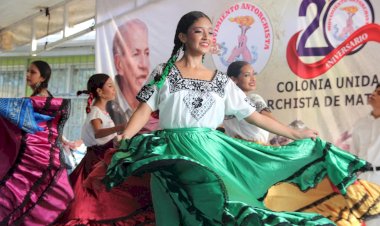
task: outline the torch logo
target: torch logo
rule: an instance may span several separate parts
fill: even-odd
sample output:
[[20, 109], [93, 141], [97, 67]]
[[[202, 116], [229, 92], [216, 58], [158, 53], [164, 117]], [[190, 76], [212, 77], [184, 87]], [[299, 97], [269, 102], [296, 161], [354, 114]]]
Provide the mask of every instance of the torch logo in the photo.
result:
[[234, 5], [227, 9], [219, 18], [214, 29], [214, 40], [221, 52], [217, 55], [213, 55], [213, 59], [216, 66], [220, 71], [225, 71], [230, 63], [239, 60], [247, 61], [254, 67], [256, 72], [259, 73], [265, 66], [269, 59], [272, 50], [273, 40], [273, 34], [269, 19], [262, 9], [251, 3], [246, 3], [242, 2]]

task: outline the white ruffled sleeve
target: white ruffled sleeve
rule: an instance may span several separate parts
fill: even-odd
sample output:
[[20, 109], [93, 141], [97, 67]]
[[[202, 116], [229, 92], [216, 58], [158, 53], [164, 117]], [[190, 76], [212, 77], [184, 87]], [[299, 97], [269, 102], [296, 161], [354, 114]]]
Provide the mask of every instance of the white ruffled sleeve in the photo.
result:
[[239, 120], [241, 120], [247, 117], [253, 113], [256, 109], [255, 105], [251, 102], [242, 90], [231, 80], [229, 80], [226, 86], [225, 112], [225, 115], [233, 115]]
[[255, 106], [256, 107], [256, 111], [260, 112], [264, 111], [271, 112], [271, 111], [267, 105], [267, 104], [263, 98], [259, 95], [255, 93], [248, 93], [247, 96]]

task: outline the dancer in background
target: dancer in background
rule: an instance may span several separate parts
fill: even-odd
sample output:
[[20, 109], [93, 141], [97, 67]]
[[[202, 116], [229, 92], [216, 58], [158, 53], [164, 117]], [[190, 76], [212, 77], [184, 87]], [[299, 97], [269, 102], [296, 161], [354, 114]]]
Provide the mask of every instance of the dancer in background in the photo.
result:
[[[252, 92], [256, 90], [256, 80], [255, 73], [253, 68], [248, 62], [244, 61], [235, 61], [229, 65], [227, 70], [227, 74], [236, 84], [247, 96], [251, 102], [255, 105], [256, 111], [274, 119], [274, 117], [271, 112], [263, 98], [259, 95]], [[233, 137], [255, 142], [263, 144], [268, 144], [269, 132], [256, 126], [251, 124], [244, 120], [239, 120], [235, 117], [231, 117], [227, 116], [223, 123], [225, 130], [226, 134]]]
[[[380, 182], [380, 84], [378, 84], [368, 98], [368, 104], [372, 107], [372, 111], [366, 116], [358, 120], [354, 125], [352, 139], [353, 137], [353, 148], [354, 154], [358, 155], [358, 157], [365, 159], [370, 162], [373, 166], [367, 171], [359, 176], [360, 178], [379, 184]], [[375, 219], [370, 219], [366, 222], [367, 226], [374, 226], [380, 225], [380, 216]]]
[[87, 153], [78, 166], [70, 176], [71, 183], [74, 189], [75, 198], [63, 215], [56, 223], [58, 225], [108, 225], [112, 224], [131, 225], [150, 223], [155, 217], [150, 209], [151, 203], [149, 185], [149, 177], [147, 176], [141, 178], [133, 177], [125, 184], [123, 189], [116, 189], [111, 192], [106, 192], [105, 186], [98, 183], [92, 178], [89, 179], [89, 175], [96, 169], [102, 171], [104, 176], [106, 167], [102, 167], [106, 155], [112, 156], [114, 139], [118, 133], [124, 130], [125, 125], [115, 125], [111, 118], [106, 110], [106, 104], [110, 101], [114, 100], [116, 95], [114, 83], [108, 75], [104, 74], [94, 74], [89, 78], [86, 91], [78, 91], [78, 95], [83, 93], [89, 95], [88, 104], [86, 108], [87, 116], [84, 124], [82, 128], [82, 139], [87, 148]]
[[[49, 90], [48, 91], [48, 86], [52, 71], [50, 65], [44, 61], [38, 60], [32, 62], [29, 66], [26, 79], [27, 80], [27, 84], [33, 91], [31, 95], [32, 96], [48, 97], [52, 98], [53, 96]], [[62, 136], [61, 143], [64, 156], [64, 162], [69, 173], [69, 175], [76, 166], [70, 159], [72, 155], [72, 148], [76, 148], [79, 141], [71, 141]]]
[[[304, 191], [316, 185], [327, 176], [343, 195], [355, 180], [355, 173], [365, 168], [368, 163], [318, 138], [316, 131], [309, 129], [300, 131], [294, 130], [268, 117], [257, 112], [255, 107], [248, 102], [246, 96], [226, 74], [208, 69], [202, 63], [203, 55], [209, 52], [212, 42], [213, 26], [208, 16], [198, 10], [185, 14], [179, 21], [174, 39], [174, 47], [170, 59], [164, 64], [159, 65], [153, 72], [149, 83], [143, 87], [138, 96], [141, 103], [127, 124], [119, 150], [114, 155], [103, 182], [110, 188], [117, 186], [132, 175], [139, 175], [145, 172], [151, 172], [151, 189], [157, 225], [280, 225], [335, 225], [332, 221], [318, 214], [294, 212], [277, 212], [268, 210], [263, 203], [268, 189], [275, 184], [282, 181], [292, 182]], [[267, 146], [232, 138], [214, 129], [223, 122], [225, 115], [233, 115], [240, 120], [245, 120], [266, 130], [296, 140], [292, 145], [277, 147]], [[152, 112], [159, 109], [160, 126], [163, 130], [135, 136], [148, 120]], [[366, 202], [362, 207], [368, 207]]]
[[61, 147], [60, 143], [64, 125], [69, 115], [70, 103], [67, 99], [53, 98], [47, 89], [51, 71], [50, 65], [43, 61], [34, 61], [29, 65], [27, 75], [27, 84], [34, 90], [31, 98], [0, 98], [0, 125], [1, 129], [0, 146], [0, 225], [49, 225], [66, 209], [73, 197], [73, 192], [69, 183], [65, 164], [61, 160]]
[[49, 92], [48, 88], [48, 84], [51, 76], [51, 69], [50, 65], [46, 62], [45, 61], [37, 60], [38, 61], [34, 61], [30, 64], [28, 69], [26, 78], [27, 84], [33, 91], [34, 92], [30, 95], [32, 96], [53, 97], [53, 95]]

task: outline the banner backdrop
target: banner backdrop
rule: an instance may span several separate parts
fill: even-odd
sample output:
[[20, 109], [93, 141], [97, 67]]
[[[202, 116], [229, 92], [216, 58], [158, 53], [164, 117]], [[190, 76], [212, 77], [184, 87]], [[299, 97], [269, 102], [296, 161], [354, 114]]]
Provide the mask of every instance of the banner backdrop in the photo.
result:
[[[96, 54], [97, 71], [114, 75], [121, 74], [116, 65], [140, 64], [149, 68], [147, 74], [159, 63], [166, 62], [172, 50], [176, 25], [182, 15], [190, 11], [197, 10], [205, 12], [212, 19], [214, 26], [214, 41], [218, 44], [220, 51], [219, 55], [207, 56], [205, 63], [211, 68], [226, 71], [228, 64], [236, 60], [245, 60], [251, 63], [257, 73], [257, 93], [264, 97], [276, 118], [286, 124], [296, 120], [302, 120], [307, 126], [318, 130], [322, 138], [349, 149], [351, 132], [354, 124], [359, 118], [369, 114], [371, 110], [366, 99], [380, 81], [379, 73], [380, 31], [379, 21], [376, 16], [380, 11], [380, 2], [372, 0], [286, 0], [282, 1], [272, 0], [240, 1], [217, 0], [211, 1], [195, 0], [191, 1], [163, 0], [136, 6], [128, 1], [108, 0], [97, 0], [97, 21], [100, 25], [97, 29]], [[114, 37], [120, 25], [136, 18], [147, 26], [147, 48], [131, 50], [131, 63], [121, 61], [114, 56], [113, 49]], [[119, 102], [124, 112], [133, 107], [119, 91]], [[132, 75], [133, 69], [129, 69], [130, 74], [134, 79], [136, 87], [141, 87], [141, 82], [147, 78], [143, 75]], [[140, 35], [133, 43], [143, 42], [144, 37]], [[131, 85], [128, 91], [135, 96], [136, 94]], [[122, 82], [127, 80], [114, 79]]]

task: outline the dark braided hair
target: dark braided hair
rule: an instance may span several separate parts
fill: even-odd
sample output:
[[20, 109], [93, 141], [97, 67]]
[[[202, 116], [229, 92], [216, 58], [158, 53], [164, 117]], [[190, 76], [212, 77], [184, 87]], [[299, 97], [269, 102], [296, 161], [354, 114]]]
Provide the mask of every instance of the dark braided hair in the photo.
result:
[[245, 61], [237, 61], [233, 62], [228, 66], [227, 71], [227, 75], [230, 77], [238, 77], [241, 72], [241, 68], [245, 66], [245, 65], [249, 65], [249, 63]]
[[86, 113], [90, 113], [91, 111], [91, 107], [93, 99], [98, 98], [99, 98], [99, 95], [97, 91], [98, 88], [102, 89], [107, 80], [111, 77], [110, 76], [106, 74], [100, 73], [96, 74], [93, 74], [89, 79], [87, 83], [87, 90], [77, 91], [77, 95], [85, 94], [89, 95], [88, 99], [87, 100]]
[[[31, 64], [36, 66], [38, 69], [42, 78], [44, 78], [44, 81], [39, 84], [33, 92], [31, 96], [35, 96], [39, 94], [40, 93], [42, 89], [48, 88], [48, 84], [51, 74], [51, 68], [47, 62], [39, 60], [35, 60], [37, 61], [33, 61]], [[48, 91], [49, 95], [52, 95], [49, 93]]]
[[178, 23], [174, 39], [174, 46], [171, 55], [164, 68], [162, 73], [157, 75], [154, 79], [150, 85], [156, 84], [159, 88], [161, 88], [170, 70], [173, 66], [177, 59], [179, 55], [181, 50], [186, 51], [186, 47], [183, 44], [179, 38], [179, 34], [182, 33], [187, 34], [188, 30], [198, 19], [202, 18], [206, 18], [211, 22], [210, 18], [205, 14], [203, 12], [197, 11], [192, 11], [182, 16]]

